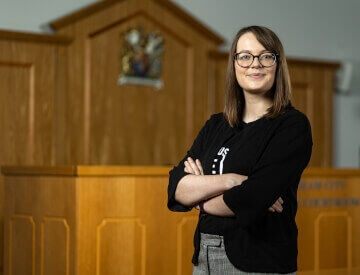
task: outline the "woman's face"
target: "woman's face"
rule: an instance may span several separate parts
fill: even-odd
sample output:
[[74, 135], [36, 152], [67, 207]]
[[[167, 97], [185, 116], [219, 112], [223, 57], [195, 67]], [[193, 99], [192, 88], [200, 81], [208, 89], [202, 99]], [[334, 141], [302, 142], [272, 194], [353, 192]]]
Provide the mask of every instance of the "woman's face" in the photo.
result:
[[[235, 71], [238, 84], [242, 87], [245, 92], [260, 94], [263, 94], [270, 90], [273, 85], [275, 77], [276, 71], [277, 63], [270, 67], [263, 67], [259, 62], [259, 58], [254, 58], [253, 62], [250, 67], [246, 68], [242, 67], [234, 60]], [[255, 56], [259, 55], [264, 52], [268, 52], [264, 47], [257, 39], [253, 33], [249, 32], [242, 35], [238, 40], [236, 49], [236, 53], [244, 52], [246, 53], [250, 53]]]

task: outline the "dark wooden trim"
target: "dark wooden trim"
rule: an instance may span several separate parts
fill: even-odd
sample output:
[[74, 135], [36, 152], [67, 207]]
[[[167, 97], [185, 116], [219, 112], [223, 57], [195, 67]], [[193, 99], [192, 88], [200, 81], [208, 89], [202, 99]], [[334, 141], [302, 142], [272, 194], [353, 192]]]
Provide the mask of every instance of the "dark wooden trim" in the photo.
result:
[[208, 55], [210, 58], [221, 59], [228, 59], [228, 53], [229, 55], [228, 51], [213, 50], [209, 50], [211, 51], [208, 51]]
[[27, 42], [33, 42], [48, 43], [61, 44], [65, 44], [65, 45], [69, 44], [74, 40], [71, 38], [66, 36], [60, 35], [41, 34], [37, 33], [26, 32], [12, 31], [4, 30], [0, 30], [0, 40], [13, 40]]
[[160, 176], [169, 177], [169, 171], [174, 167], [168, 166], [127, 166], [77, 166], [77, 176], [86, 176], [84, 177], [93, 176], [149, 176]]
[[336, 69], [340, 68], [340, 63], [336, 62], [329, 61], [323, 60], [306, 58], [292, 57], [287, 57], [287, 63], [293, 65], [302, 65], [319, 66], [323, 66], [330, 67]]
[[1, 173], [5, 176], [34, 176], [43, 175], [64, 176], [75, 176], [77, 171], [76, 166], [2, 166], [1, 169]]
[[71, 176], [75, 177], [76, 176], [163, 176], [167, 177], [169, 172], [173, 167], [171, 166], [85, 166], [79, 165], [81, 166], [2, 166], [1, 171], [4, 176]]
[[333, 177], [360, 177], [360, 169], [351, 168], [347, 169], [341, 168], [333, 168], [313, 167], [309, 167], [304, 170], [304, 171], [302, 175], [305, 176], [309, 176], [324, 177], [328, 178]]

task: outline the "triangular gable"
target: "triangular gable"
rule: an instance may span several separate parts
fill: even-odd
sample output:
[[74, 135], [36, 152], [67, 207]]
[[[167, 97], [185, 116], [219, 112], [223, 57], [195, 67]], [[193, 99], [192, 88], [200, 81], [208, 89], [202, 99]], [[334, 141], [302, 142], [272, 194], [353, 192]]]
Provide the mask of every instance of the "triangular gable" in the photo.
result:
[[[156, 3], [161, 5], [174, 15], [176, 16], [188, 24], [194, 29], [203, 35], [214, 41], [218, 46], [224, 43], [223, 37], [221, 37], [202, 23], [182, 9], [179, 6], [168, 0], [156, 0]], [[50, 22], [50, 26], [56, 31], [60, 30], [62, 28], [75, 23], [76, 22], [89, 16], [99, 12], [117, 3], [122, 2], [126, 0], [104, 0], [93, 4], [86, 7], [73, 12], [60, 18]], [[144, 3], [155, 0], [140, 0], [139, 9], [142, 9], [140, 3]], [[137, 1], [135, 0], [127, 0], [128, 1]]]

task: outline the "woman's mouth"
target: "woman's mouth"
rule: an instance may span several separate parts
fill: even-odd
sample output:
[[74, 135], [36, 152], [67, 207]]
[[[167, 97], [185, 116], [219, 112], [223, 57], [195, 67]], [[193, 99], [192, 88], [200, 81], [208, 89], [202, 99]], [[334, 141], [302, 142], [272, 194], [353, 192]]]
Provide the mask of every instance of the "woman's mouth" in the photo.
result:
[[265, 74], [259, 73], [255, 73], [247, 75], [252, 78], [257, 79], [261, 78], [265, 76]]

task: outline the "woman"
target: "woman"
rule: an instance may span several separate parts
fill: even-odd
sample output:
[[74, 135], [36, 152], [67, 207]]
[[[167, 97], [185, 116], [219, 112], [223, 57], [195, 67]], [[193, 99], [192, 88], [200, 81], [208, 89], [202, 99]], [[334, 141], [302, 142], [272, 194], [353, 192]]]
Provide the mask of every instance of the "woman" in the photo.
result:
[[230, 50], [226, 80], [225, 106], [223, 113], [213, 114], [202, 128], [184, 159], [170, 171], [168, 191], [168, 208], [173, 211], [189, 211], [194, 207], [200, 211], [199, 220], [194, 239], [195, 250], [192, 261], [194, 265], [193, 274], [249, 274], [261, 274], [265, 273], [278, 274], [295, 274], [297, 267], [297, 227], [295, 221], [297, 206], [297, 188], [302, 173], [310, 160], [312, 149], [312, 139], [310, 123], [305, 115], [293, 107], [291, 103], [290, 80], [283, 47], [278, 37], [268, 28], [257, 26], [249, 26], [240, 30], [235, 37]]

